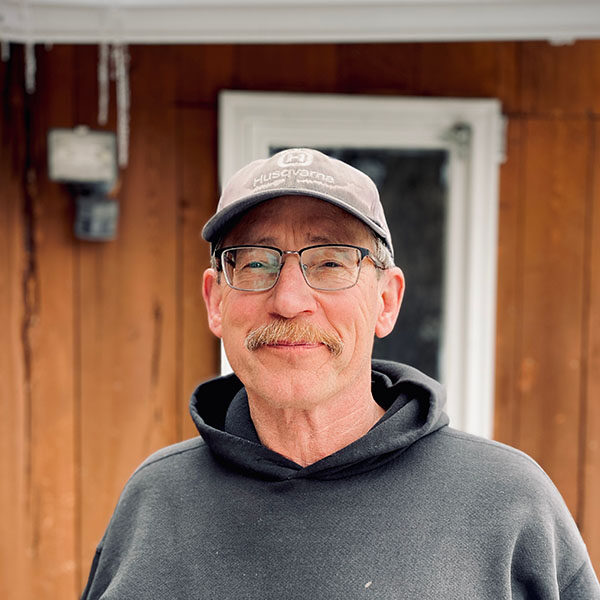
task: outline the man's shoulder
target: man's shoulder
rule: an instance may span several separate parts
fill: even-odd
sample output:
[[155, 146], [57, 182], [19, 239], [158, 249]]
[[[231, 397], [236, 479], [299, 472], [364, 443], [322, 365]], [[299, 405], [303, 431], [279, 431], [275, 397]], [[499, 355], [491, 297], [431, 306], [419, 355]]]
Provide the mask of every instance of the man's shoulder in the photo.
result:
[[196, 437], [165, 447], [151, 454], [133, 472], [124, 486], [120, 495], [107, 533], [115, 530], [114, 523], [121, 524], [116, 528], [117, 532], [138, 514], [152, 515], [167, 503], [173, 503], [200, 481], [207, 470], [205, 466], [210, 463], [210, 453], [202, 438]]
[[141, 463], [133, 473], [130, 480], [150, 478], [164, 472], [174, 474], [181, 470], [186, 470], [190, 463], [200, 461], [201, 457], [207, 453], [207, 447], [203, 439], [200, 436], [186, 440], [161, 448], [150, 455]]
[[502, 443], [470, 434], [445, 426], [432, 436], [432, 440], [436, 445], [438, 454], [443, 455], [445, 464], [462, 478], [471, 479], [482, 485], [489, 485], [496, 489], [509, 489], [522, 495], [537, 495], [543, 490], [553, 496], [558, 493], [554, 484], [548, 475], [534, 459], [520, 450]]
[[524, 452], [516, 448], [501, 442], [479, 436], [455, 429], [449, 426], [438, 430], [446, 446], [457, 448], [476, 458], [478, 457], [484, 460], [498, 460], [515, 464], [521, 465], [525, 468], [530, 468], [539, 469], [539, 465], [528, 455]]

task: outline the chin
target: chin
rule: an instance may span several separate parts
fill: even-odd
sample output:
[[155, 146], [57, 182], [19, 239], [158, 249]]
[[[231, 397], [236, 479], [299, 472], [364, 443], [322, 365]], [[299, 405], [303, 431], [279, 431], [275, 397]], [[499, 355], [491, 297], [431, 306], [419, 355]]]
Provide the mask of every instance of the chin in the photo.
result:
[[308, 409], [318, 405], [337, 391], [341, 390], [348, 382], [348, 377], [340, 372], [345, 361], [342, 357], [335, 357], [325, 346], [314, 348], [278, 348], [264, 347], [251, 352], [234, 353], [229, 360], [232, 368], [250, 394], [261, 398], [270, 405], [283, 408]]
[[240, 377], [248, 392], [261, 398], [270, 405], [277, 408], [286, 409], [308, 410], [322, 403], [324, 399], [331, 395], [334, 385], [324, 373], [310, 370], [282, 368], [277, 371], [272, 370], [257, 377], [248, 377], [246, 382]]

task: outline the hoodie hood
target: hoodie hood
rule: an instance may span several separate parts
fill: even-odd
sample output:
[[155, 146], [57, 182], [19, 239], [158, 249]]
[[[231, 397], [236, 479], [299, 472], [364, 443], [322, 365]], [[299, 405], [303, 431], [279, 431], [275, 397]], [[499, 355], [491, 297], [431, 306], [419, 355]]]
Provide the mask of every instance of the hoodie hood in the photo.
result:
[[444, 411], [445, 393], [440, 384], [412, 367], [388, 361], [372, 360], [372, 390], [374, 398], [387, 412], [364, 436], [333, 454], [304, 467], [261, 445], [250, 418], [246, 393], [241, 381], [233, 374], [212, 379], [198, 386], [191, 398], [190, 412], [200, 434], [218, 460], [250, 476], [268, 480], [285, 480], [297, 478], [338, 479], [371, 470], [395, 458], [420, 439], [447, 425], [448, 418]]

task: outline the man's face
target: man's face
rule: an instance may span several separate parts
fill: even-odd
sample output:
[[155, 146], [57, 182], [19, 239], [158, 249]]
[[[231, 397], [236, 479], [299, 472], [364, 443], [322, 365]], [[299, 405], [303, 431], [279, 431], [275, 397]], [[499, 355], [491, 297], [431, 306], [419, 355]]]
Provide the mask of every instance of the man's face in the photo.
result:
[[[370, 385], [370, 362], [374, 335], [386, 336], [393, 327], [399, 310], [404, 284], [400, 269], [395, 268], [377, 273], [373, 263], [366, 258], [363, 262], [358, 283], [352, 288], [336, 291], [320, 291], [310, 288], [303, 278], [297, 256], [287, 255], [277, 284], [272, 289], [261, 292], [245, 292], [232, 289], [210, 268], [204, 275], [204, 293], [211, 331], [222, 338], [231, 367], [246, 387], [250, 398], [256, 395], [277, 407], [309, 409], [336, 395], [356, 388], [359, 383]], [[373, 249], [372, 239], [364, 225], [341, 209], [323, 201], [306, 197], [290, 196], [264, 202], [248, 212], [226, 237], [224, 246], [251, 244], [274, 246], [284, 250], [297, 250], [314, 244], [335, 243], [351, 244]], [[337, 336], [342, 342], [341, 352], [335, 353], [322, 343], [282, 340], [250, 351], [246, 346], [247, 336], [259, 327], [278, 320], [314, 326]]]

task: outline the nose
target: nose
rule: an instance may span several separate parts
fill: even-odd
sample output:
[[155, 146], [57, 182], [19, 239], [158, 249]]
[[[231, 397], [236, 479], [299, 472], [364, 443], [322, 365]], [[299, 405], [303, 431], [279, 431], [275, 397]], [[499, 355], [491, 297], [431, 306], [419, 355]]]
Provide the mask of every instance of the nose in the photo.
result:
[[270, 302], [270, 309], [273, 314], [284, 318], [292, 318], [302, 314], [313, 313], [316, 309], [317, 304], [314, 291], [307, 284], [300, 269], [299, 260], [298, 256], [287, 255], [279, 276], [278, 282], [271, 291]]

